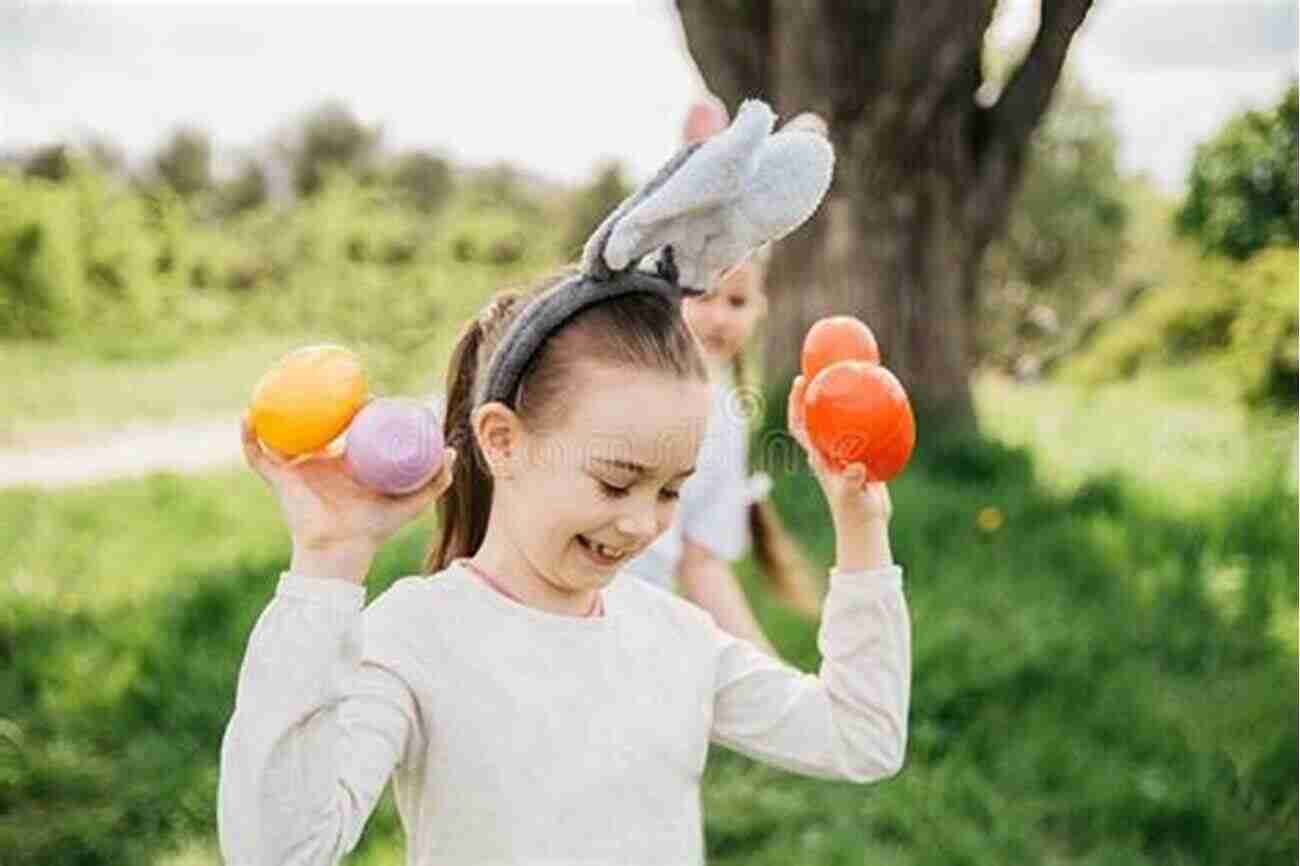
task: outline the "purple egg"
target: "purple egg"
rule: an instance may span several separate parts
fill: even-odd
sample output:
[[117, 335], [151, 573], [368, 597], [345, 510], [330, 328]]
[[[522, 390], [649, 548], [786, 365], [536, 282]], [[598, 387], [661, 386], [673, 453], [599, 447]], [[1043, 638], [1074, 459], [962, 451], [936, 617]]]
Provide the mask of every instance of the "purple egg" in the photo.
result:
[[437, 473], [441, 466], [444, 452], [442, 435], [435, 415], [430, 408], [412, 399], [400, 398], [378, 398], [371, 401], [358, 412], [348, 428], [344, 456], [349, 473], [360, 483], [376, 491], [392, 495], [408, 493], [418, 489]]

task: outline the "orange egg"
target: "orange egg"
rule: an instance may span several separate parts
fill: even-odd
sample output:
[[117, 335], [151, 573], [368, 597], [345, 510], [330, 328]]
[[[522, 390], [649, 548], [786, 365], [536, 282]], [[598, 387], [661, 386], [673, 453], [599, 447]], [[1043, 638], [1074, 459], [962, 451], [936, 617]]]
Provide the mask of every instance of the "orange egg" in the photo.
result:
[[815, 323], [806, 334], [802, 349], [801, 366], [804, 377], [809, 382], [822, 370], [836, 362], [852, 360], [879, 363], [881, 358], [877, 342], [872, 332], [863, 322], [852, 316], [841, 315], [824, 318]]
[[257, 436], [265, 445], [289, 457], [322, 449], [341, 434], [366, 401], [368, 389], [357, 354], [343, 347], [331, 345], [315, 345], [298, 349], [286, 355], [259, 380], [253, 392], [251, 408], [251, 423]]
[[808, 385], [804, 395], [806, 427], [812, 444], [835, 469], [842, 469], [850, 463], [865, 463], [871, 481], [889, 481], [900, 473], [910, 458], [915, 442], [915, 422], [907, 395], [896, 377], [880, 364], [861, 361], [841, 361], [824, 368]]

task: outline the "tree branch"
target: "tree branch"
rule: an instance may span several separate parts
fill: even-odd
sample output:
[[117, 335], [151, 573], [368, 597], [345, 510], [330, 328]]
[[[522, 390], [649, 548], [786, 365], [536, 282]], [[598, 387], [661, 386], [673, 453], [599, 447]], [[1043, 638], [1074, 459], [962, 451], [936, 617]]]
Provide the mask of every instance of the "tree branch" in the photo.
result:
[[771, 44], [772, 0], [676, 0], [688, 49], [710, 90], [724, 101], [733, 112], [741, 99], [754, 96], [772, 99]]
[[1027, 55], [1015, 72], [995, 105], [984, 111], [979, 123], [979, 190], [970, 198], [968, 215], [979, 238], [991, 237], [1001, 223], [1005, 205], [1018, 181], [1029, 138], [1050, 104], [1052, 94], [1059, 78], [1073, 37], [1093, 5], [1093, 0], [1042, 0], [1039, 29]]

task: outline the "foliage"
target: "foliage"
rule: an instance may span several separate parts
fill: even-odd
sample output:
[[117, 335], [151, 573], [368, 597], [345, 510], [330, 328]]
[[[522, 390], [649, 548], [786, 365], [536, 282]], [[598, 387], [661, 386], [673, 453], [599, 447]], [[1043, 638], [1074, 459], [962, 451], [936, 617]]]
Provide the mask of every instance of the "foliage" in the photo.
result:
[[256, 161], [246, 160], [235, 177], [221, 183], [216, 190], [215, 213], [222, 218], [228, 218], [246, 211], [253, 210], [266, 204], [268, 197], [268, 183], [265, 170]]
[[611, 162], [598, 168], [593, 179], [573, 196], [562, 250], [566, 259], [576, 259], [580, 254], [587, 240], [611, 212], [634, 191], [625, 177], [620, 163]]
[[1298, 139], [1297, 84], [1293, 81], [1277, 106], [1267, 111], [1247, 111], [1229, 121], [1213, 138], [1198, 147], [1189, 175], [1187, 199], [1176, 217], [1179, 231], [1196, 238], [1204, 251], [1244, 259], [1268, 245], [1295, 246], [1300, 237], [1300, 192], [1297, 175], [1297, 147]]
[[24, 173], [27, 177], [38, 178], [56, 182], [64, 180], [70, 172], [72, 160], [67, 146], [62, 144], [54, 144], [37, 149], [27, 160], [24, 166]]
[[[894, 485], [893, 550], [905, 567], [914, 625], [914, 683], [908, 763], [898, 779], [870, 788], [798, 778], [720, 750], [711, 757], [702, 792], [711, 864], [971, 863], [1269, 864], [1296, 861], [1296, 503], [1294, 487], [1278, 480], [1236, 476], [1190, 514], [1173, 516], [1126, 476], [1099, 475], [1066, 491], [1040, 487], [1038, 455], [993, 442], [926, 439], [914, 465]], [[272, 498], [249, 472], [193, 479], [165, 475], [54, 495], [23, 490], [0, 493], [0, 854], [6, 862], [128, 866], [156, 863], [177, 845], [201, 852], [214, 836], [218, 749], [246, 639], [289, 554]], [[802, 471], [777, 476], [777, 501], [795, 531], [820, 563], [831, 557], [829, 526], [811, 480]], [[752, 594], [764, 626], [785, 655], [807, 670], [818, 661], [814, 630], [758, 592]], [[425, 517], [386, 548], [372, 575], [371, 597], [418, 565], [432, 522]], [[402, 863], [396, 813], [387, 797], [363, 838], [358, 863]], [[998, 413], [1034, 411], [1013, 392], [983, 408]], [[1066, 417], [1088, 411], [1082, 402], [1061, 408]]]
[[154, 169], [161, 180], [182, 198], [187, 199], [212, 187], [211, 166], [211, 143], [208, 134], [198, 129], [183, 128], [174, 132], [153, 160]]
[[447, 160], [419, 151], [405, 154], [396, 159], [392, 171], [392, 185], [404, 194], [406, 202], [422, 213], [429, 214], [434, 212], [445, 204], [453, 191], [454, 183], [451, 167]]
[[1300, 276], [1295, 249], [1275, 248], [1240, 264], [1228, 259], [1191, 260], [1184, 264], [1179, 278], [1150, 291], [1137, 303], [1131, 314], [1111, 323], [1086, 351], [1071, 360], [1063, 372], [1076, 381], [1098, 383], [1128, 377], [1147, 367], [1180, 363], [1203, 357], [1219, 357], [1235, 371], [1240, 396], [1254, 406], [1295, 408], [1298, 384], [1296, 355], [1297, 323], [1296, 288]]
[[402, 357], [440, 328], [458, 323], [462, 310], [503, 282], [521, 281], [553, 264], [559, 229], [550, 214], [515, 187], [494, 198], [472, 189], [448, 199], [436, 214], [416, 209], [409, 190], [378, 183], [363, 184], [342, 169], [327, 170], [316, 193], [287, 207], [251, 206], [258, 190], [213, 192], [219, 200], [229, 194], [230, 215], [219, 220], [202, 215], [211, 202], [186, 202], [166, 187], [145, 193], [82, 165], [61, 184], [0, 174], [0, 338], [91, 340], [113, 352], [145, 350], [169, 343], [177, 353], [195, 336], [251, 331], [322, 334], [373, 349], [377, 366], [402, 367]]
[[1125, 246], [1129, 208], [1117, 169], [1117, 138], [1110, 106], [1076, 83], [1066, 81], [1055, 92], [1053, 105], [1031, 138], [1024, 178], [1010, 209], [1003, 235], [990, 246], [983, 263], [982, 310], [977, 330], [980, 353], [987, 364], [1011, 370], [1036, 370], [1045, 355], [1070, 335], [1097, 296], [1110, 290]]
[[291, 160], [294, 188], [300, 195], [309, 196], [319, 191], [323, 185], [326, 172], [332, 168], [354, 173], [361, 172], [366, 168], [381, 137], [379, 129], [366, 127], [356, 117], [350, 109], [338, 102], [327, 102], [309, 113], [303, 121], [295, 143], [289, 146], [288, 153]]
[[75, 167], [62, 183], [0, 175], [0, 337], [52, 337], [66, 335], [92, 320], [105, 329], [138, 327], [172, 313], [180, 286], [173, 271], [163, 267], [165, 245], [180, 217], [180, 203], [166, 189], [152, 200], [83, 167]]

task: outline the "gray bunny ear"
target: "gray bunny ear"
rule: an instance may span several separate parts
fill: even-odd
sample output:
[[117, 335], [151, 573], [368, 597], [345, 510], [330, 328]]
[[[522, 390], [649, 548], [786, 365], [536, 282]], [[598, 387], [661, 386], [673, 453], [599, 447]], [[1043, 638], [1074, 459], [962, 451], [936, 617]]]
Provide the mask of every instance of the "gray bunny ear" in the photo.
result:
[[806, 128], [789, 126], [764, 141], [760, 150], [757, 170], [745, 194], [737, 203], [737, 208], [748, 223], [753, 234], [767, 242], [778, 240], [805, 222], [813, 214], [828, 190], [833, 173], [834, 151], [824, 135]]
[[601, 224], [584, 249], [583, 272], [599, 278], [627, 269], [655, 250], [672, 248], [680, 285], [687, 293], [709, 291], [714, 278], [746, 257], [755, 249], [792, 231], [810, 217], [828, 189], [835, 158], [828, 139], [799, 122], [772, 134], [776, 118], [769, 107], [759, 100], [746, 100], [730, 127], [712, 138], [679, 152], [650, 182], [623, 203]]
[[[612, 212], [605, 219], [585, 244], [581, 262], [581, 272], [602, 279], [608, 278], [611, 270], [605, 259], [605, 252], [608, 239], [614, 227], [627, 213], [661, 188], [694, 153], [702, 144], [698, 142], [687, 146], [672, 157], [642, 188], [626, 199]], [[614, 270], [619, 270], [627, 266], [626, 262]]]
[[774, 126], [775, 117], [768, 106], [760, 101], [750, 100], [743, 104], [731, 126], [701, 144], [699, 149], [667, 176], [662, 184], [625, 213], [611, 233], [605, 256], [611, 267], [618, 269], [630, 261], [669, 241], [668, 235], [681, 220], [722, 208], [743, 196], [746, 185], [755, 173], [761, 147]]

